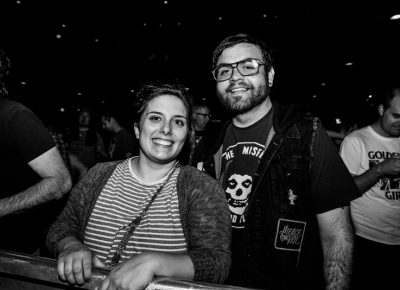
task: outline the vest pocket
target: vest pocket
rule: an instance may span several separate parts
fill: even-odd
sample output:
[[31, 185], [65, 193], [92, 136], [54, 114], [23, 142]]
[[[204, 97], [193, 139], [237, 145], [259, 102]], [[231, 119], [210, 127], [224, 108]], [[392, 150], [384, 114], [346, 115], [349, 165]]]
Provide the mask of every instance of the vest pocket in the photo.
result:
[[293, 155], [287, 158], [283, 158], [282, 156], [278, 155], [277, 161], [274, 165], [271, 175], [272, 197], [275, 206], [279, 208], [281, 217], [286, 218], [303, 218], [309, 204], [309, 199], [311, 187], [310, 182], [310, 168], [309, 170], [310, 158], [299, 155]]

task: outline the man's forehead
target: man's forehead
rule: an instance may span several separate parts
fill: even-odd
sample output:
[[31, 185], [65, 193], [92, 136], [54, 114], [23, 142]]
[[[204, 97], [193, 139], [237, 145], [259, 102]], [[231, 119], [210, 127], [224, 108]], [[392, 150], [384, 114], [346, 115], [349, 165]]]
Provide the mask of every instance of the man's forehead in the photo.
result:
[[223, 63], [234, 63], [242, 60], [248, 58], [253, 58], [263, 60], [263, 56], [261, 50], [258, 46], [252, 44], [246, 43], [241, 43], [228, 48], [227, 48], [223, 51], [218, 59], [217, 64], [217, 65]]
[[210, 110], [206, 107], [198, 107], [194, 110], [196, 110], [196, 112], [207, 112]]
[[391, 109], [391, 111], [396, 111], [400, 113], [400, 95], [395, 96], [392, 100], [391, 99], [389, 106], [390, 104], [389, 109]]

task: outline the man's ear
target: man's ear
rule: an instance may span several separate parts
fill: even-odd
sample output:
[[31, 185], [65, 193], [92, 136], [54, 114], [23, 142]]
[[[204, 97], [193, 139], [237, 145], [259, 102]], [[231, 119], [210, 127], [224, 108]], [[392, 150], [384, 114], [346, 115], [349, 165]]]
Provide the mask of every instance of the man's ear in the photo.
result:
[[378, 107], [378, 112], [380, 116], [382, 116], [385, 110], [384, 109], [383, 105], [381, 103]]
[[275, 72], [273, 67], [271, 67], [268, 73], [268, 83], [269, 87], [272, 87], [274, 79]]
[[134, 126], [134, 130], [136, 138], [139, 139], [140, 134], [139, 123], [136, 123], [135, 121]]

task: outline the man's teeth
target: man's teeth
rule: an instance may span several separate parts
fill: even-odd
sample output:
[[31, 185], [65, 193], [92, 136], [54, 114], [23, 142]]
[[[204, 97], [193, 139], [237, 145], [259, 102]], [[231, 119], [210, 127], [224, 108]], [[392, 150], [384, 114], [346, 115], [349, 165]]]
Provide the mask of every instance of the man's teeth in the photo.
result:
[[160, 145], [169, 146], [173, 143], [170, 141], [158, 139], [155, 139], [154, 142], [155, 143]]
[[230, 90], [233, 92], [240, 91], [244, 91], [248, 89], [245, 88], [237, 88]]

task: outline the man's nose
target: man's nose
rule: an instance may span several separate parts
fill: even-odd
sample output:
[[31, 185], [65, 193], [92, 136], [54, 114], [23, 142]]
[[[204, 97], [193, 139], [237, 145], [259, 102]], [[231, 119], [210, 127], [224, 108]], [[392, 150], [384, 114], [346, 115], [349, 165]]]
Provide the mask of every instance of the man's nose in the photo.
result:
[[238, 80], [243, 79], [243, 75], [239, 72], [237, 65], [236, 67], [233, 67], [232, 70], [232, 75], [230, 79], [234, 81]]

